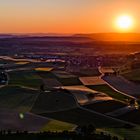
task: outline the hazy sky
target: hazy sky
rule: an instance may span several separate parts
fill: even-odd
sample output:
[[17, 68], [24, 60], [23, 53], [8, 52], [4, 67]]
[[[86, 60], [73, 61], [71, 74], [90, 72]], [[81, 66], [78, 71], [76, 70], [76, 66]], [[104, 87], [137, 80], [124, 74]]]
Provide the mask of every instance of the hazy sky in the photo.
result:
[[0, 0], [0, 33], [31, 33], [35, 32], [42, 33], [82, 33], [105, 32], [120, 32], [115, 26], [115, 21], [118, 16], [125, 14], [130, 15], [135, 20], [135, 24], [131, 32], [140, 32], [140, 0]]

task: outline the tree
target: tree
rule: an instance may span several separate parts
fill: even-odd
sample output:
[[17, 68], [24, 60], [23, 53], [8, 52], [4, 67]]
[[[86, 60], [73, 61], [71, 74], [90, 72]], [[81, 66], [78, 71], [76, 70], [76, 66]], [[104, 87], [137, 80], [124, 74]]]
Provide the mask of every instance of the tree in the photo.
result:
[[44, 91], [43, 92], [45, 91], [45, 86], [46, 85], [42, 84], [40, 86], [40, 91]]

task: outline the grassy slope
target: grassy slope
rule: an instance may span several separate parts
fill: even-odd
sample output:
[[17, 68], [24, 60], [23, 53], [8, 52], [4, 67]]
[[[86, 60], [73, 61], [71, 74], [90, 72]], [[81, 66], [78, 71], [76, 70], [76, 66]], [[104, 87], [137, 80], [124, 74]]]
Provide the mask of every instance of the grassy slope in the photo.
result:
[[69, 131], [76, 127], [76, 125], [69, 123], [64, 122], [55, 120], [50, 120], [52, 121], [48, 121], [50, 122], [46, 124], [41, 130], [42, 131], [59, 131], [57, 132], [67, 130]]
[[140, 127], [136, 127], [136, 128], [127, 129], [123, 128], [107, 128], [103, 129], [113, 134], [115, 134], [123, 138], [126, 138], [128, 140], [140, 140]]
[[46, 79], [49, 78], [53, 78], [58, 80], [62, 85], [67, 86], [78, 85], [82, 85], [82, 84], [79, 79], [78, 77], [63, 78], [58, 77], [54, 74], [52, 72], [48, 72], [40, 71], [38, 72], [37, 72], [41, 77], [45, 79], [46, 77]]
[[16, 86], [7, 86], [0, 89], [0, 108], [14, 109], [16, 110], [25, 112], [30, 110], [32, 105], [33, 104], [35, 99], [38, 94], [38, 92], [37, 91], [33, 91], [28, 89], [26, 89]]
[[35, 88], [39, 88], [42, 83], [43, 83], [42, 80], [38, 74], [34, 71], [13, 71], [15, 72], [11, 72], [7, 73], [9, 74], [10, 81], [9, 79], [9, 84], [12, 85], [25, 86]]
[[71, 96], [62, 91], [51, 91], [53, 92], [45, 93], [41, 93], [38, 97], [31, 111], [32, 112], [36, 114], [38, 114], [46, 112], [58, 111], [63, 110], [74, 108], [78, 107], [77, 106], [77, 105], [73, 97], [74, 96]]

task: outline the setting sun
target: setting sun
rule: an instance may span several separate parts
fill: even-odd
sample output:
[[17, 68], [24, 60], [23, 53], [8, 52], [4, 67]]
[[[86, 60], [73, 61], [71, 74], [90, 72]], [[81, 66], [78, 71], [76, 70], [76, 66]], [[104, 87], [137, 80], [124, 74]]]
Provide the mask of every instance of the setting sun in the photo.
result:
[[132, 17], [130, 16], [123, 15], [123, 16], [118, 17], [116, 23], [118, 28], [119, 28], [123, 30], [128, 30], [132, 28], [133, 24], [133, 22], [134, 22]]

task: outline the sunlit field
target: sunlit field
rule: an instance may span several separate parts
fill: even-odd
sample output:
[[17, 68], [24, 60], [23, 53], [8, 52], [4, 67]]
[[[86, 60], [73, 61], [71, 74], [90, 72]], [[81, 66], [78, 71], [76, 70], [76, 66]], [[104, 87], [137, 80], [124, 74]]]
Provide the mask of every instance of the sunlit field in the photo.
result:
[[54, 69], [52, 68], [47, 67], [49, 68], [44, 67], [46, 68], [37, 68], [34, 70], [39, 71], [52, 71]]
[[30, 63], [28, 62], [16, 62], [17, 65], [24, 65]]

